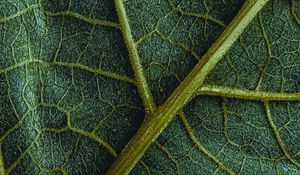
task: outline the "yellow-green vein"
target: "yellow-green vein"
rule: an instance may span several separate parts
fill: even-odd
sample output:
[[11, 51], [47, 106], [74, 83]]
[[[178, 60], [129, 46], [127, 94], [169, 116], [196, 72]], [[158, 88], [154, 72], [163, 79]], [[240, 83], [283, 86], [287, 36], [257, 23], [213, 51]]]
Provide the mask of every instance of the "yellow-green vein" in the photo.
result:
[[33, 5], [32, 5], [28, 7], [21, 10], [20, 10], [14, 14], [11, 15], [0, 19], [0, 23], [3, 23], [15, 18], [20, 16], [34, 9], [39, 7], [39, 5], [37, 4]]
[[9, 166], [5, 173], [6, 173], [6, 175], [10, 174], [10, 173], [24, 158], [27, 154], [28, 152], [34, 145], [41, 136], [42, 134], [43, 133], [39, 132], [28, 147], [24, 150], [16, 160], [16, 161]]
[[98, 75], [102, 75], [103, 76], [126, 82], [135, 84], [136, 83], [134, 79], [129, 78], [129, 77], [117, 74], [104, 71], [100, 70], [101, 69], [96, 69], [83, 65], [82, 65], [78, 63], [70, 63], [58, 62], [56, 61], [52, 63], [49, 63], [55, 65], [63, 66], [71, 68], [75, 68], [83, 70], [94, 73]]
[[196, 137], [193, 132], [193, 130], [188, 123], [188, 122], [183, 112], [179, 112], [179, 114], [180, 118], [186, 129], [188, 134], [190, 137], [192, 141], [197, 147], [200, 151], [201, 151], [212, 160], [218, 165], [220, 169], [224, 170], [226, 172], [231, 175], [234, 175], [235, 173], [227, 167], [215, 156], [204, 147]]
[[135, 80], [131, 78], [126, 76], [113, 73], [109, 72], [103, 71], [99, 69], [92, 68], [78, 63], [67, 63], [55, 61], [56, 62], [45, 62], [41, 60], [35, 59], [29, 59], [6, 68], [2, 69], [0, 69], [0, 74], [4, 74], [8, 72], [23, 66], [29, 64], [36, 63], [52, 65], [57, 65], [71, 68], [75, 68], [83, 70], [89, 72], [94, 73], [98, 75], [101, 75], [106, 77], [111, 78], [118, 80], [123, 81], [134, 84], [137, 82]]
[[162, 145], [157, 141], [155, 143], [158, 148], [164, 152], [167, 156], [175, 165], [178, 172], [179, 172], [179, 163], [176, 159], [166, 147]]
[[173, 10], [178, 12], [184, 15], [189, 16], [190, 16], [206, 20], [213, 22], [223, 27], [227, 27], [226, 26], [223, 22], [219, 20], [209, 16], [206, 14], [207, 15], [203, 15], [193, 12], [189, 12], [179, 8], [175, 6], [173, 2], [170, 0], [169, 1], [169, 2]]
[[105, 141], [94, 134], [92, 134], [83, 130], [72, 127], [69, 129], [74, 132], [82, 135], [92, 139], [108, 150], [112, 156], [113, 155], [115, 157], [117, 157], [117, 154], [115, 150], [106, 142]]
[[286, 151], [285, 145], [281, 138], [279, 131], [273, 121], [270, 110], [269, 103], [267, 100], [265, 103], [265, 107], [267, 119], [275, 135], [275, 137], [285, 157], [289, 160], [295, 165], [299, 168], [300, 168], [300, 163], [291, 156], [287, 150]]
[[45, 14], [49, 16], [68, 16], [76, 18], [80, 20], [82, 20], [89, 23], [93, 25], [99, 25], [109, 27], [115, 28], [119, 29], [119, 24], [118, 24], [114, 22], [109, 21], [101, 20], [92, 19], [92, 18], [81, 15], [75, 12], [68, 11], [64, 12], [54, 12], [44, 11]]
[[123, 0], [115, 0], [115, 3], [116, 9], [120, 23], [121, 27], [121, 30], [128, 50], [131, 63], [136, 79], [139, 92], [140, 93], [146, 109], [146, 112], [154, 111], [155, 107], [155, 103], [154, 102], [146, 81], [143, 70], [138, 53], [137, 49], [132, 36], [131, 31], [125, 10], [123, 2]]
[[73, 132], [89, 138], [95, 141], [100, 145], [104, 147], [113, 157], [117, 157], [117, 153], [111, 145], [104, 140], [98, 136], [96, 134], [85, 131], [81, 129], [76, 128], [68, 125], [69, 126], [67, 126], [63, 128], [46, 128], [41, 131], [46, 132], [50, 132], [59, 133], [69, 131], [69, 130]]
[[262, 70], [257, 83], [255, 90], [258, 91], [259, 91], [261, 84], [262, 83], [265, 76], [267, 72], [268, 67], [269, 68], [272, 56], [271, 49], [271, 45], [269, 41], [267, 33], [264, 26], [262, 17], [259, 13], [258, 17], [261, 30], [263, 35], [264, 41], [265, 41], [268, 53], [267, 60], [264, 66], [263, 70]]
[[228, 111], [226, 105], [227, 101], [225, 97], [222, 101], [222, 107], [223, 115], [224, 123], [223, 121], [224, 135], [225, 137], [228, 142], [233, 145], [239, 147], [239, 145], [232, 141], [230, 138], [228, 130], [229, 130], [228, 127]]
[[19, 67], [21, 67], [27, 64], [34, 63], [42, 63], [42, 61], [40, 60], [34, 59], [30, 59], [28, 60], [27, 60], [20, 62], [16, 64], [3, 69], [0, 69], [0, 74], [4, 74], [15, 69]]
[[151, 175], [151, 173], [148, 166], [145, 164], [146, 163], [141, 160], [140, 161], [141, 165], [143, 166], [146, 171], [148, 175]]
[[206, 86], [201, 87], [196, 93], [196, 95], [204, 95], [219, 96], [229, 98], [233, 98], [249, 100], [266, 101], [264, 100], [277, 101], [283, 101], [281, 100], [289, 101], [300, 100], [300, 93], [296, 93], [274, 92], [266, 92], [251, 90], [246, 90], [233, 88], [218, 86], [204, 85]]

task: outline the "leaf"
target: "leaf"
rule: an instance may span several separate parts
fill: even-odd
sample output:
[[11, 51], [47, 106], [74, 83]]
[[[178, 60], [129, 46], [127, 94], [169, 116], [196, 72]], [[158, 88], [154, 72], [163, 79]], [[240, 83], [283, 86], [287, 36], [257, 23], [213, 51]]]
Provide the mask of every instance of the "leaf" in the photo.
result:
[[[150, 135], [159, 133], [146, 127], [148, 121], [162, 122], [161, 118], [155, 118], [175, 92], [184, 93], [179, 89], [195, 66], [201, 64], [205, 58], [217, 44], [212, 44], [218, 39], [223, 38], [234, 22], [240, 24], [238, 20], [231, 22], [234, 17], [246, 13], [246, 8], [240, 8], [245, 1], [188, 1], [156, 0], [152, 1], [134, 0], [100, 0], [33, 1], [5, 0], [0, 5], [0, 174], [104, 174], [111, 166], [110, 173], [115, 167], [111, 165], [126, 156], [126, 149], [133, 144], [138, 155], [141, 145], [137, 142], [128, 142], [141, 134], [141, 130], [146, 129]], [[188, 97], [189, 102], [185, 107], [183, 102], [178, 108], [183, 108], [178, 115], [161, 134], [134, 168], [132, 174], [299, 174], [299, 119], [298, 115], [299, 101], [298, 63], [300, 39], [299, 6], [298, 1], [271, 0], [252, 22], [239, 39], [211, 72], [197, 92], [192, 93], [195, 97]], [[132, 153], [133, 162], [124, 165], [123, 169], [131, 169], [140, 158]], [[255, 3], [251, 0], [244, 3]], [[152, 140], [146, 140], [150, 145]]]

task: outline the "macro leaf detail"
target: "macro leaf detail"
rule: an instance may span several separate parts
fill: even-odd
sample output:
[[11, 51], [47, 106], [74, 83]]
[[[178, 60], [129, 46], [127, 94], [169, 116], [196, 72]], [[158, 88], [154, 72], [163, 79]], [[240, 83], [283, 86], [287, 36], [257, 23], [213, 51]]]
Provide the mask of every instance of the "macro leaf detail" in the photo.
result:
[[[168, 174], [300, 174], [300, 127], [300, 91], [299, 72], [300, 42], [300, 0], [266, 0], [218, 0], [212, 1], [184, 0], [24, 0], [1, 0], [0, 5], [0, 175], [13, 174], [115, 174]], [[230, 42], [224, 53], [205, 72], [204, 80], [186, 101], [181, 103], [176, 117], [164, 110], [167, 119], [162, 129], [158, 131], [149, 126], [160, 124], [159, 112], [169, 107], [169, 99], [175, 97], [181, 98], [180, 86], [190, 87], [192, 83], [185, 84], [197, 67], [209, 63], [212, 51], [218, 47], [218, 42], [231, 37], [238, 25], [244, 25], [234, 42]], [[151, 146], [144, 152], [136, 137], [153, 134], [153, 140], [143, 139]], [[131, 155], [129, 163], [119, 167], [118, 161], [127, 156], [127, 148], [134, 148], [137, 153]], [[245, 24], [240, 24], [248, 13], [255, 18]], [[253, 11], [260, 2], [262, 10]], [[152, 121], [151, 125], [147, 125], [147, 121]]]

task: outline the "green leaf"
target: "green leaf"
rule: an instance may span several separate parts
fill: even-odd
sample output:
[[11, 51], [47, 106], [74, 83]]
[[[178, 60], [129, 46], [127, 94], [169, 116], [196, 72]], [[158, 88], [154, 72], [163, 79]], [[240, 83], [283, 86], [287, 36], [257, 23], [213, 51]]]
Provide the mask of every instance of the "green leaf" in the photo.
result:
[[[72, 0], [2, 0], [0, 4], [0, 175], [11, 174], [110, 174], [126, 174], [133, 168], [131, 174], [300, 174], [299, 144], [300, 140], [299, 94], [300, 18], [300, 1], [271, 0], [265, 6], [266, 0], [230, 0], [204, 1], [190, 0]], [[192, 81], [191, 77], [199, 75], [202, 80]], [[182, 89], [192, 89], [187, 93]], [[256, 14], [265, 5], [264, 10]], [[202, 67], [210, 67], [203, 71]], [[179, 115], [171, 121], [175, 114]]]
[[299, 88], [299, 74], [298, 76], [300, 50], [299, 49], [300, 27], [292, 13], [293, 6], [288, 1], [270, 1], [254, 21], [250, 25], [217, 66], [210, 74], [193, 99], [189, 103], [178, 116], [166, 129], [144, 155], [142, 159], [144, 164], [140, 164], [134, 169], [132, 174], [265, 174], [300, 174], [299, 144], [300, 139], [299, 128]]
[[0, 102], [0, 139], [3, 161], [5, 174], [89, 174], [104, 173], [138, 128], [143, 119], [144, 109], [136, 87], [134, 77], [121, 31], [120, 31], [114, 5], [110, 0], [100, 2], [64, 1], [57, 2], [51, 1], [34, 2], [8, 1], [1, 1], [0, 46], [1, 51], [0, 60]]

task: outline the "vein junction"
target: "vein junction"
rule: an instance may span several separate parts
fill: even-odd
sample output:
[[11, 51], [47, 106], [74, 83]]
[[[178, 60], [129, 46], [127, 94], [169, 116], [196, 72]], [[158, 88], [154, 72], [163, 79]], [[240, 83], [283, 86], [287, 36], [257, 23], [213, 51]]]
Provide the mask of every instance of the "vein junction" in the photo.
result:
[[[136, 81], [128, 77], [95, 69], [76, 63], [66, 63], [60, 62], [46, 63], [39, 60], [28, 60], [7, 68], [0, 70], [0, 74], [4, 74], [26, 64], [37, 63], [44, 64], [57, 65], [80, 69], [97, 74], [131, 83], [137, 83], [141, 96], [142, 96], [150, 117], [154, 119], [154, 123], [158, 122], [159, 118], [155, 118], [155, 114], [164, 112], [160, 109], [156, 112], [156, 107], [144, 77], [139, 58], [131, 33], [122, 1], [116, 1], [121, 24], [105, 21], [94, 20], [88, 17], [83, 16], [74, 12], [60, 12], [56, 13], [48, 12], [44, 12], [50, 16], [71, 16], [87, 22], [93, 25], [100, 25], [117, 28], [122, 31], [127, 47], [136, 76]], [[230, 98], [235, 98], [265, 101], [284, 100], [300, 100], [300, 93], [277, 93], [246, 90], [236, 89], [224, 87], [212, 86], [206, 86], [204, 85], [200, 88], [198, 88], [199, 84], [194, 86], [192, 90], [193, 94], [187, 94], [186, 101], [181, 101], [178, 108], [174, 109], [177, 111], [181, 108], [192, 95], [212, 95]], [[192, 140], [198, 148], [214, 161], [220, 168], [230, 174], [235, 174], [233, 172], [221, 163], [218, 159], [202, 146], [195, 136], [182, 111], [178, 113]], [[116, 151], [106, 142], [92, 133], [87, 132], [74, 128], [70, 126], [62, 129], [45, 129], [44, 132], [63, 132], [68, 129], [94, 140], [105, 147], [115, 158], [117, 155]], [[286, 157], [299, 167], [299, 163], [292, 158], [286, 150], [275, 125], [272, 121], [268, 103], [266, 103], [266, 107], [268, 119], [275, 133], [277, 139]], [[201, 77], [203, 80], [217, 62], [216, 60], [211, 61], [212, 66], [205, 68], [205, 65], [210, 65], [210, 60], [200, 62], [201, 68], [197, 70], [205, 74], [205, 75]], [[13, 15], [0, 19], [0, 23], [5, 22], [23, 14], [38, 6], [32, 6]], [[24, 157], [26, 153], [30, 151], [29, 148], [8, 170], [9, 173]], [[214, 21], [222, 26], [226, 26], [224, 24], [213, 19], [209, 19], [207, 16], [203, 16], [203, 18]], [[160, 107], [165, 110], [164, 106], [170, 107], [174, 101], [171, 101]], [[181, 98], [181, 91], [178, 90], [177, 94], [175, 94], [173, 98]], [[158, 142], [157, 145], [169, 155], [168, 151], [161, 145]], [[162, 121], [167, 123], [165, 124], [160, 124], [163, 129], [171, 119]], [[189, 89], [188, 87], [193, 79], [189, 79], [188, 76], [189, 82], [183, 89]], [[173, 113], [165, 113], [170, 118], [178, 112]], [[1, 172], [1, 159], [2, 155], [0, 149], [0, 175], [2, 175]], [[133, 161], [138, 161], [138, 156], [134, 154]], [[156, 137], [150, 131], [145, 133], [153, 136], [152, 139]], [[195, 15], [193, 14], [189, 14], [183, 11], [179, 10], [182, 13], [186, 15]], [[162, 129], [158, 130], [155, 130], [157, 136]], [[126, 165], [133, 167], [134, 163], [130, 162], [131, 165]], [[130, 153], [125, 151], [123, 156]], [[137, 146], [139, 142], [132, 142]], [[177, 164], [173, 157], [169, 157]], [[146, 142], [152, 142], [149, 138]], [[221, 57], [222, 53], [219, 54], [217, 57]], [[1, 137], [0, 142], [5, 138]], [[268, 1], [264, 1], [265, 4]], [[233, 43], [229, 43], [230, 46]], [[155, 113], [152, 116], [151, 113]], [[154, 127], [153, 123], [151, 126]]]
[[215, 156], [208, 150], [204, 147], [194, 134], [193, 131], [193, 130], [190, 126], [187, 119], [182, 111], [180, 111], [179, 114], [180, 118], [186, 129], [188, 134], [193, 142], [197, 147], [200, 151], [201, 151], [216, 163], [220, 168], [226, 172], [231, 175], [234, 175], [235, 173], [227, 167]]
[[[117, 157], [117, 153], [111, 145], [107, 142], [98, 136], [94, 133], [85, 131], [76, 127], [72, 126], [71, 121], [71, 115], [70, 113], [65, 111], [60, 111], [62, 112], [66, 115], [67, 121], [67, 125], [63, 128], [44, 128], [40, 130], [38, 130], [38, 132], [34, 137], [32, 141], [28, 147], [25, 150], [21, 151], [20, 149], [21, 153], [20, 155], [5, 171], [4, 168], [4, 164], [2, 161], [2, 152], [0, 150], [0, 175], [2, 175], [1, 172], [3, 172], [3, 175], [5, 174], [9, 174], [12, 170], [16, 168], [19, 163], [24, 159], [26, 155], [30, 154], [30, 152], [33, 147], [42, 136], [46, 133], [61, 133], [70, 131], [78, 134], [84, 137], [90, 138], [106, 149], [113, 157]], [[2, 142], [12, 133], [17, 129], [21, 127], [21, 126], [28, 117], [30, 117], [30, 113], [36, 109], [31, 109], [23, 116], [15, 126], [8, 130], [5, 134], [0, 137], [0, 143], [4, 143]], [[58, 169], [60, 173], [61, 172], [65, 172], [64, 168], [63, 166]], [[50, 105], [44, 104], [40, 104], [43, 106], [48, 106]], [[51, 104], [51, 107], [56, 107], [55, 105], [53, 106]]]
[[[201, 85], [207, 76], [230, 47], [237, 39], [252, 20], [261, 9], [269, 0], [260, 0], [254, 1], [250, 0], [245, 2], [245, 4], [231, 24], [227, 27], [225, 31], [217, 41], [203, 57], [200, 62], [172, 94], [163, 105], [158, 108], [155, 112], [149, 115], [141, 127], [131, 140], [127, 146], [110, 169], [107, 174], [128, 174], [151, 144], [171, 121], [181, 109], [190, 99]], [[122, 0], [116, 0], [117, 11], [125, 12]]]

